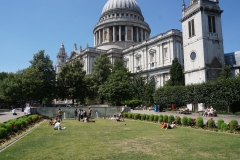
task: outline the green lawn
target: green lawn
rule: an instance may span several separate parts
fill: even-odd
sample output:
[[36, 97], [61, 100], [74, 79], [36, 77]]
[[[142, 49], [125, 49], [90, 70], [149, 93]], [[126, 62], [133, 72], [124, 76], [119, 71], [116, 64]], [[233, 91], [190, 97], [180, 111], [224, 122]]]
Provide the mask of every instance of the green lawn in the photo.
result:
[[108, 160], [124, 159], [129, 160], [138, 159], [155, 159], [180, 159], [184, 160], [189, 159], [240, 159], [240, 135], [221, 133], [207, 131], [200, 129], [196, 129], [181, 127], [175, 129], [167, 130], [160, 129], [160, 124], [156, 123], [128, 120], [125, 122], [116, 122], [109, 120], [97, 119], [95, 123], [85, 123], [74, 120], [67, 120], [63, 121], [62, 126], [67, 126], [66, 130], [57, 131], [47, 125], [48, 121], [45, 122], [39, 127], [19, 141], [7, 149], [0, 153], [0, 160], [50, 160], [54, 159], [58, 160], [79, 159], [91, 160], [93, 159], [98, 160], [102, 159], [103, 160], [110, 159]]

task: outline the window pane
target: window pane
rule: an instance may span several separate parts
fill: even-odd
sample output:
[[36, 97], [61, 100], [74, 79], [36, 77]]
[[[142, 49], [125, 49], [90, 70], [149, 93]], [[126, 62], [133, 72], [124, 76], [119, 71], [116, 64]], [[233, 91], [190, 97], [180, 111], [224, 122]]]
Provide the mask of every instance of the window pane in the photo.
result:
[[191, 25], [189, 20], [188, 25], [189, 33], [189, 37], [191, 37]]
[[215, 17], [213, 15], [212, 17], [212, 21], [213, 33], [216, 33], [215, 21]]
[[192, 36], [196, 35], [195, 34], [194, 24], [194, 20], [192, 20]]
[[209, 32], [213, 32], [212, 31], [211, 18], [211, 16], [208, 16], [208, 22]]

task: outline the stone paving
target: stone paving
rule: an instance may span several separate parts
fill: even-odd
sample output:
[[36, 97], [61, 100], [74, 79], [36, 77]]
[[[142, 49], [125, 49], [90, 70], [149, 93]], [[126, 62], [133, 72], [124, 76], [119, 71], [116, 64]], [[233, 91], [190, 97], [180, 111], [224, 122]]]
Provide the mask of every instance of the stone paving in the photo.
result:
[[24, 112], [21, 111], [21, 109], [16, 109], [16, 111], [17, 115], [13, 115], [11, 111], [7, 112], [0, 112], [0, 122], [5, 122], [9, 120], [18, 118], [24, 116]]
[[175, 111], [163, 112], [155, 112], [152, 110], [148, 111], [150, 110], [131, 110], [132, 113], [147, 114], [151, 114], [158, 115], [162, 114], [163, 115], [167, 115], [180, 116], [182, 118], [184, 116], [195, 118], [199, 117], [203, 117], [205, 123], [206, 122], [211, 118], [213, 118], [214, 121], [217, 121], [219, 119], [223, 119], [225, 123], [227, 123], [231, 121], [233, 119], [237, 120], [239, 123], [240, 125], [240, 116], [232, 115], [219, 115], [215, 117], [209, 117], [201, 116], [197, 113], [187, 114], [180, 114]]

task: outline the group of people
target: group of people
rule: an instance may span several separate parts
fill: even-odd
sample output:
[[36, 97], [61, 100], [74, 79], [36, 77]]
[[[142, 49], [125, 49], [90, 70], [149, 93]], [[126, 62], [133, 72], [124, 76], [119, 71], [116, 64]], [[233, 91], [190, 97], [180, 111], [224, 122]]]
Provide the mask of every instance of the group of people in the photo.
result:
[[208, 106], [206, 109], [203, 113], [203, 116], [213, 116], [214, 114], [214, 110], [212, 106], [209, 108]]
[[123, 116], [123, 112], [121, 112], [115, 116], [112, 117], [111, 115], [109, 118], [111, 120], [115, 120], [117, 122], [124, 122]]
[[61, 109], [59, 109], [56, 116], [55, 115], [54, 121], [51, 117], [49, 121], [49, 126], [54, 126], [54, 129], [57, 130], [63, 130], [67, 128], [65, 127], [61, 127], [60, 121], [61, 122], [62, 121], [62, 117], [63, 113]]
[[81, 120], [84, 122], [96, 122], [92, 120], [92, 110], [90, 106], [88, 109], [88, 114], [86, 110], [79, 109], [79, 110], [78, 112], [76, 108], [74, 112], [75, 117], [75, 121], [78, 117], [78, 121], [82, 121]]

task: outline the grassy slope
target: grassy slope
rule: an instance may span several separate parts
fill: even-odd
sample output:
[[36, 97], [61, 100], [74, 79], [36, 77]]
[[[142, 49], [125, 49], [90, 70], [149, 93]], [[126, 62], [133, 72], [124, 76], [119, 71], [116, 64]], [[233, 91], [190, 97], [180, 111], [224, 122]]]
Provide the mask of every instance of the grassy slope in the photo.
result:
[[240, 139], [239, 135], [220, 133], [211, 132], [200, 129], [195, 129], [178, 127], [177, 129], [169, 130], [161, 130], [159, 124], [155, 123], [144, 122], [129, 120], [125, 122], [116, 122], [109, 120], [103, 120], [101, 119], [96, 121], [96, 123], [84, 123], [73, 120], [67, 120], [62, 123], [62, 126], [66, 126], [67, 130], [57, 131], [53, 130], [53, 128], [47, 125], [47, 121], [31, 133], [6, 150], [0, 153], [0, 160], [32, 160], [45, 159], [49, 160], [56, 159], [60, 160], [63, 159], [105, 159], [158, 159], [201, 159], [239, 159], [240, 151]]

